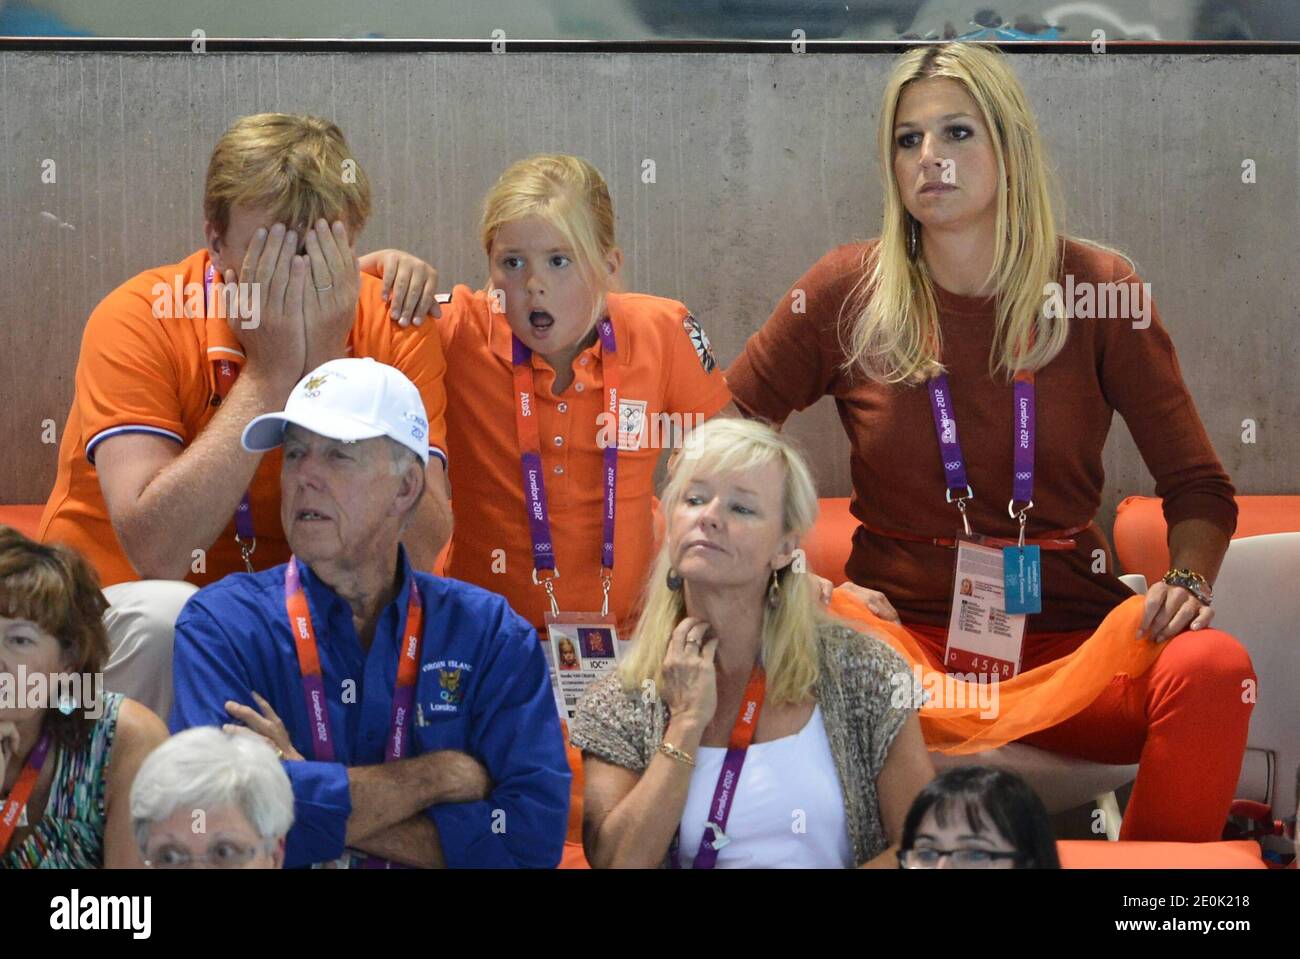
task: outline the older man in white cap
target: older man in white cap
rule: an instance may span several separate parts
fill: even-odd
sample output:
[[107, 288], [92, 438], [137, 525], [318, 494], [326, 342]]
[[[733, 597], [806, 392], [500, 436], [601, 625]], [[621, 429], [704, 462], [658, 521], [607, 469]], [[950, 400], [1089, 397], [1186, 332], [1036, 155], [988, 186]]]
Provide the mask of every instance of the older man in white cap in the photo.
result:
[[172, 730], [235, 721], [282, 752], [296, 799], [296, 823], [287, 838], [286, 866], [333, 862], [354, 866], [555, 866], [564, 842], [570, 779], [542, 651], [532, 628], [495, 593], [414, 570], [401, 544], [401, 533], [424, 488], [428, 428], [419, 392], [398, 370], [366, 359], [340, 359], [319, 366], [295, 386], [283, 412], [258, 416], [244, 429], [243, 444], [253, 452], [284, 445], [280, 517], [293, 554], [289, 563], [254, 574], [234, 574], [194, 595], [177, 621]]

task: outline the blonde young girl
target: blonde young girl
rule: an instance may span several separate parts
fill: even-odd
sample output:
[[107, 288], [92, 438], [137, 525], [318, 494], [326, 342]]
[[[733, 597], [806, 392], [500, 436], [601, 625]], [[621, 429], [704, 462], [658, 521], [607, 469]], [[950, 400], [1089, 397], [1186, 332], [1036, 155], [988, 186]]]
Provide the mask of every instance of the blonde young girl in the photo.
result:
[[730, 396], [700, 324], [681, 302], [649, 295], [617, 292], [623, 256], [615, 242], [613, 210], [605, 180], [589, 162], [574, 156], [548, 153], [520, 161], [507, 168], [484, 200], [481, 233], [489, 279], [482, 289], [456, 286], [438, 324], [447, 360], [448, 446], [455, 526], [444, 573], [500, 593], [547, 638], [545, 615], [556, 610], [603, 616], [624, 633], [653, 554], [653, 473], [670, 436], [729, 407]]

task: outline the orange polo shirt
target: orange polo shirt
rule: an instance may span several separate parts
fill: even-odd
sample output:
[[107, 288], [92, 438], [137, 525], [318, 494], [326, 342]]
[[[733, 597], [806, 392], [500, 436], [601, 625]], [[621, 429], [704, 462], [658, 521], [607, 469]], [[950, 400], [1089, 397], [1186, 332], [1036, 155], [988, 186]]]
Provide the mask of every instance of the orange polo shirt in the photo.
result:
[[[487, 294], [457, 285], [437, 322], [449, 368], [447, 434], [455, 528], [445, 567], [446, 574], [503, 594], [515, 610], [540, 629], [549, 606], [544, 589], [532, 582], [533, 558], [523, 490], [512, 371], [512, 334], [504, 316], [490, 312]], [[695, 426], [727, 405], [731, 396], [700, 325], [680, 302], [642, 294], [610, 294], [607, 301], [620, 365], [620, 421], [626, 435], [618, 456], [615, 526], [615, 554], [609, 613], [624, 625], [643, 587], [654, 549], [652, 506], [655, 468], [669, 439], [667, 423]], [[603, 349], [598, 341], [574, 359], [574, 380], [558, 397], [552, 390], [555, 372], [537, 353], [531, 357], [547, 501], [558, 576], [553, 585], [562, 611], [600, 611], [602, 592], [600, 579], [603, 508], [603, 451], [597, 444], [601, 424]]]
[[[216, 373], [218, 361], [242, 364], [245, 357], [225, 318], [207, 316], [202, 292], [209, 259], [205, 248], [176, 264], [145, 271], [114, 290], [93, 310], [85, 329], [75, 377], [75, 396], [62, 436], [55, 484], [45, 507], [37, 537], [42, 542], [63, 542], [75, 548], [94, 565], [104, 586], [140, 579], [115, 536], [94, 465], [95, 446], [110, 436], [135, 432], [163, 436], [185, 448], [207, 426], [218, 406]], [[379, 278], [362, 274], [356, 319], [348, 339], [349, 356], [370, 357], [398, 368], [417, 385], [425, 404], [432, 453], [445, 461], [445, 364], [439, 339], [426, 326], [402, 328], [390, 321]], [[261, 570], [287, 561], [290, 552], [281, 527], [279, 480], [281, 457], [279, 449], [264, 454], [249, 489], [257, 546], [251, 561]], [[236, 542], [233, 519], [214, 544], [194, 544], [206, 549], [205, 570], [186, 577], [199, 586], [245, 568]]]

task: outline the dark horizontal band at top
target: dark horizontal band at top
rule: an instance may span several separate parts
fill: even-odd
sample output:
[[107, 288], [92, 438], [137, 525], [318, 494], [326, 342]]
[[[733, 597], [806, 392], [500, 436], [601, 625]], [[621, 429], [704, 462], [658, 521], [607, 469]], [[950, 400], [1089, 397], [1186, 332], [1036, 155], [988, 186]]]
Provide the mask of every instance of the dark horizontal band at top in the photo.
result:
[[[910, 49], [949, 41], [804, 40], [805, 53], [793, 53], [791, 39], [767, 40], [529, 40], [505, 36], [505, 53], [685, 53], [706, 54], [897, 54]], [[493, 39], [360, 38], [356, 39], [218, 38], [206, 36], [204, 42], [207, 53], [493, 53]], [[1147, 41], [1105, 39], [1105, 54], [1093, 53], [1093, 40], [1000, 41], [994, 44], [1006, 53], [1070, 54], [1092, 56], [1115, 54], [1203, 55], [1300, 55], [1300, 41]], [[168, 38], [62, 37], [0, 37], [0, 50], [53, 53], [64, 52], [151, 52], [192, 54], [193, 37]]]

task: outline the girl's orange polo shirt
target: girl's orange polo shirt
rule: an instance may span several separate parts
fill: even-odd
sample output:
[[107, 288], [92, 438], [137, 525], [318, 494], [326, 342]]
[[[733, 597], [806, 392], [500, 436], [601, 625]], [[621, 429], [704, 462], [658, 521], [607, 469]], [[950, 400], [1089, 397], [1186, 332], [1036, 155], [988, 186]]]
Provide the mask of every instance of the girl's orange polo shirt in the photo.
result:
[[[544, 589], [532, 581], [533, 564], [516, 431], [511, 332], [504, 316], [490, 312], [487, 294], [457, 285], [437, 324], [448, 364], [447, 434], [455, 528], [444, 572], [505, 595], [513, 608], [540, 629], [549, 606]], [[672, 424], [695, 426], [729, 403], [730, 394], [701, 326], [679, 301], [641, 294], [610, 294], [606, 300], [620, 363], [620, 422], [629, 438], [619, 451], [616, 495], [615, 556], [609, 613], [624, 625], [640, 593], [654, 550], [652, 507], [655, 471]], [[603, 451], [599, 445], [603, 351], [599, 341], [574, 359], [574, 380], [560, 395], [553, 394], [554, 371], [538, 354], [532, 357], [545, 486], [559, 577], [553, 585], [562, 611], [599, 611], [601, 604], [602, 479]]]

